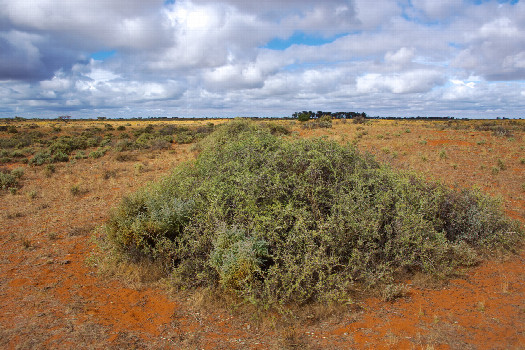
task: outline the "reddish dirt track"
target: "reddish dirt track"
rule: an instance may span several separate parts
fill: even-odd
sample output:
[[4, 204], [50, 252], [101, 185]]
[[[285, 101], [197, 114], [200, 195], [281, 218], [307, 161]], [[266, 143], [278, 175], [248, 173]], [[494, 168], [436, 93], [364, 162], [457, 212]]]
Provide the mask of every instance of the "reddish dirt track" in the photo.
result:
[[[373, 297], [357, 301], [345, 311], [330, 317], [283, 326], [277, 320], [274, 326], [251, 320], [249, 316], [223, 308], [197, 307], [190, 294], [170, 293], [164, 288], [146, 283], [125, 284], [117, 279], [99, 275], [96, 267], [88, 263], [93, 250], [92, 235], [108, 218], [108, 209], [116, 205], [122, 196], [163, 175], [177, 162], [193, 157], [189, 146], [176, 146], [170, 151], [161, 151], [147, 157], [143, 153], [138, 159], [145, 167], [145, 171], [138, 171], [133, 162], [116, 163], [110, 156], [61, 165], [50, 178], [45, 177], [43, 169], [27, 167], [22, 188], [17, 195], [3, 194], [0, 199], [0, 349], [144, 348], [149, 349], [279, 349], [283, 348], [334, 349], [525, 349], [525, 253], [502, 260], [485, 261], [479, 266], [467, 271], [464, 276], [438, 288], [424, 288], [408, 281], [408, 296], [389, 303]], [[455, 172], [453, 183], [472, 184], [478, 170], [467, 169], [450, 170], [449, 163], [466, 161], [474, 156], [464, 152], [474, 147], [479, 138], [489, 138], [484, 133], [458, 138], [461, 132], [445, 130], [436, 137], [436, 130], [414, 129], [409, 138], [400, 144], [373, 137], [375, 130], [359, 146], [371, 150], [397, 167], [414, 169], [428, 174], [425, 164], [412, 165], [411, 153], [403, 155], [403, 150], [409, 150], [419, 143], [418, 133], [429, 139], [421, 149], [429, 158], [445, 147], [448, 157], [446, 162], [435, 161], [433, 176], [444, 178], [447, 172]], [[525, 223], [525, 198], [501, 178], [492, 178], [491, 183], [485, 183], [490, 192], [503, 196], [508, 214]], [[507, 173], [507, 182], [516, 185], [524, 178], [524, 167], [511, 165]], [[348, 125], [335, 130], [331, 136], [337, 138], [356, 126]], [[402, 156], [394, 158], [379, 149], [386, 144]], [[74, 196], [69, 189], [77, 183], [85, 192]], [[405, 127], [391, 125], [381, 133], [392, 133]], [[108, 169], [117, 171], [115, 176], [108, 179], [103, 176]], [[482, 186], [490, 174], [476, 177]], [[482, 150], [475, 149], [472, 154], [479, 154], [480, 159], [486, 159]], [[36, 190], [37, 196], [32, 198], [26, 194]], [[522, 134], [515, 143], [523, 145]]]

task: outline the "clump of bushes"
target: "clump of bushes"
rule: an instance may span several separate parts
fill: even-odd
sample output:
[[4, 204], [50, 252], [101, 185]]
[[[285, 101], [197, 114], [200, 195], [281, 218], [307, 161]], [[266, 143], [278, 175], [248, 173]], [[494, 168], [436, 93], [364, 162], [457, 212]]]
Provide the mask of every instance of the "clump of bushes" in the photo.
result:
[[315, 119], [311, 119], [307, 121], [302, 124], [302, 127], [307, 129], [324, 128], [332, 128], [332, 117], [329, 115], [323, 115], [322, 117]]
[[0, 168], [0, 190], [10, 190], [12, 189], [16, 190], [19, 186], [19, 179], [23, 176], [24, 172], [24, 168], [16, 168], [12, 170]]
[[175, 168], [171, 175], [124, 199], [113, 212], [106, 226], [107, 238], [116, 251], [133, 260], [150, 259], [162, 266], [175, 285], [185, 288], [216, 286], [259, 305], [277, 305], [290, 302], [331, 301], [343, 300], [356, 290], [386, 287], [398, 291], [392, 286], [400, 277], [421, 272], [443, 277], [454, 272], [455, 267], [473, 265], [485, 254], [496, 249], [516, 250], [524, 235], [519, 224], [504, 217], [498, 202], [476, 191], [456, 191], [439, 184], [426, 182], [416, 175], [397, 172], [352, 147], [325, 140], [306, 140], [288, 141], [271, 134], [268, 128], [244, 121], [234, 121], [219, 128], [199, 144], [200, 154], [197, 160]]

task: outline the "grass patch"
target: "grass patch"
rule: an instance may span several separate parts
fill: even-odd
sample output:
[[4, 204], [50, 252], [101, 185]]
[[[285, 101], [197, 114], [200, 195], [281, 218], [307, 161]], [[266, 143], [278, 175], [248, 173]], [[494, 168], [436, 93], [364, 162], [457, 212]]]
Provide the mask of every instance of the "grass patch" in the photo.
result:
[[473, 265], [488, 252], [516, 250], [524, 236], [518, 223], [504, 217], [499, 203], [477, 191], [454, 191], [440, 184], [426, 182], [417, 175], [397, 172], [352, 147], [321, 139], [288, 141], [271, 134], [269, 128], [243, 121], [235, 121], [220, 127], [199, 144], [200, 154], [197, 160], [175, 168], [171, 175], [125, 198], [113, 212], [105, 228], [107, 240], [115, 251], [132, 261], [153, 261], [169, 276], [173, 284], [181, 288], [216, 287], [256, 305], [267, 307], [292, 303], [327, 302], [348, 300], [353, 293], [372, 288], [382, 291], [383, 298], [389, 300], [404, 295], [404, 288], [392, 286], [407, 276], [422, 272], [439, 278], [454, 274], [456, 267]]

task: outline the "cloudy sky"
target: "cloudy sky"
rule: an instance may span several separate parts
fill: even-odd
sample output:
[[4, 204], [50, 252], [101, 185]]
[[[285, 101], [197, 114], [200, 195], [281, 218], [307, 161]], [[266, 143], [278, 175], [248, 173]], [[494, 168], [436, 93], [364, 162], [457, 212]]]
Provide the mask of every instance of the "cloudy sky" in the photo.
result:
[[371, 115], [392, 116], [525, 117], [525, 1], [509, 0], [255, 0], [0, 0], [0, 117], [53, 117], [70, 114], [74, 117], [243, 116], [289, 116], [297, 110], [364, 111]]

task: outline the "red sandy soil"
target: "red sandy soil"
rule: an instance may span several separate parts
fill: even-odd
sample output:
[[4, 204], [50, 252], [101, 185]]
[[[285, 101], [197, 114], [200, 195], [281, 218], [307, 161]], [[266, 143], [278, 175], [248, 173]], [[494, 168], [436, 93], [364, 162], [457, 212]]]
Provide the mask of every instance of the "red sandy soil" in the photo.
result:
[[[92, 233], [108, 219], [108, 211], [123, 197], [148, 181], [157, 179], [178, 161], [192, 156], [188, 146], [175, 146], [174, 150], [160, 152], [148, 158], [140, 158], [147, 171], [139, 173], [133, 162], [117, 163], [107, 156], [97, 160], [86, 160], [60, 166], [52, 177], [46, 179], [42, 168], [27, 168], [23, 182], [24, 186], [17, 195], [3, 194], [0, 198], [0, 349], [144, 348], [149, 349], [265, 349], [269, 348], [354, 349], [525, 349], [525, 294], [524, 253], [504, 260], [487, 261], [444, 286], [437, 288], [423, 288], [408, 281], [408, 295], [391, 303], [374, 298], [358, 300], [349, 309], [334, 316], [281, 328], [278, 321], [273, 328], [228, 310], [196, 307], [186, 294], [169, 293], [150, 284], [131, 286], [112, 278], [99, 276], [96, 267], [87, 263], [93, 250]], [[450, 157], [456, 160], [470, 157], [456, 155], [461, 149], [471, 147], [475, 142], [454, 139], [455, 132], [439, 133], [438, 137], [430, 138], [435, 132], [431, 129], [425, 149], [433, 155], [445, 145]], [[524, 222], [525, 203], [522, 196], [507, 190], [503, 181], [495, 180], [497, 186], [486, 184], [503, 196], [509, 212]], [[407, 156], [389, 160], [402, 169], [408, 161]], [[69, 189], [76, 183], [85, 191], [76, 197]], [[108, 169], [116, 170], [116, 175], [106, 180], [103, 176]], [[398, 150], [414, 147], [416, 141], [404, 143]], [[451, 169], [447, 166], [436, 170], [437, 177]], [[467, 183], [472, 173], [456, 175]], [[523, 168], [518, 168], [515, 177], [523, 179]], [[367, 148], [379, 147], [371, 137]], [[35, 199], [26, 194], [36, 190]], [[413, 167], [425, 174], [425, 168]]]

